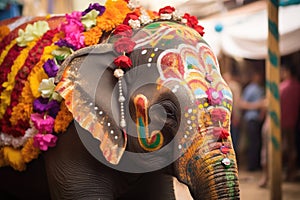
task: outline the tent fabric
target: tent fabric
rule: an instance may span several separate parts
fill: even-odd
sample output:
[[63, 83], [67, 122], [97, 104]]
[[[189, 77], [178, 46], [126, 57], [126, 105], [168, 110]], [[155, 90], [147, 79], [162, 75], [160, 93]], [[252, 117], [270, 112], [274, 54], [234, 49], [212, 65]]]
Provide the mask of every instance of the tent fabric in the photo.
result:
[[[204, 38], [212, 47], [217, 54], [221, 51], [230, 56], [253, 59], [263, 59], [267, 57], [268, 18], [267, 14], [266, 5], [264, 8], [256, 11], [247, 13], [243, 12], [232, 15], [224, 16], [220, 15], [219, 17], [200, 21], [200, 22], [205, 28], [205, 34]], [[300, 4], [296, 5], [292, 5], [279, 8], [279, 22], [280, 44], [280, 51], [281, 55], [286, 55], [300, 50], [300, 19]], [[215, 30], [215, 26], [220, 23], [224, 29], [218, 34]]]

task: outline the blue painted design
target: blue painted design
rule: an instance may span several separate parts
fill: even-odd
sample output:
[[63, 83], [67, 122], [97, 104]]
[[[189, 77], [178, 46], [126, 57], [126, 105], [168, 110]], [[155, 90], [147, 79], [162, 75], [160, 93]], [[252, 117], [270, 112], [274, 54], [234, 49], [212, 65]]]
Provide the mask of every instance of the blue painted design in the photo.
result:
[[205, 98], [206, 94], [203, 90], [198, 88], [199, 89], [195, 89], [194, 92], [194, 94], [197, 96], [204, 96]]
[[221, 91], [224, 97], [225, 96], [226, 96], [230, 98], [231, 100], [233, 98], [232, 93], [230, 91], [222, 89]]
[[277, 24], [272, 21], [270, 19], [268, 20], [269, 28], [269, 29], [271, 33], [275, 38], [278, 42], [279, 38], [279, 34]]

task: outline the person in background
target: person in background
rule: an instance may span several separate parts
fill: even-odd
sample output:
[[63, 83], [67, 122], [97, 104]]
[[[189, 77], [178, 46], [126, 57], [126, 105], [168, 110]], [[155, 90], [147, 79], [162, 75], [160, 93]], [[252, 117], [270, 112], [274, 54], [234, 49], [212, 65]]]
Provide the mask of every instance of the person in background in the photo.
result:
[[287, 172], [286, 177], [286, 181], [294, 181], [296, 173], [297, 150], [296, 143], [296, 137], [297, 121], [299, 117], [300, 109], [300, 84], [296, 77], [295, 78], [296, 72], [296, 67], [294, 67], [290, 64], [285, 64], [285, 63], [281, 65], [281, 77], [282, 81], [279, 88], [280, 92], [281, 117], [281, 125], [283, 152], [283, 163], [286, 164], [286, 172]]
[[[250, 171], [254, 171], [260, 169], [260, 158], [262, 141], [262, 137], [261, 132], [265, 114], [265, 109], [257, 108], [248, 109], [244, 111], [244, 119], [246, 127], [245, 128], [246, 135], [248, 139], [247, 158], [248, 162], [247, 169]], [[262, 72], [258, 71], [253, 71], [251, 75], [251, 80], [249, 84], [245, 88], [242, 94], [242, 101], [245, 101], [247, 103], [258, 103], [263, 101], [265, 94], [263, 86], [264, 82], [264, 76]]]
[[22, 12], [22, 5], [21, 1], [15, 0], [1, 0], [0, 3], [0, 20], [2, 20], [15, 17], [17, 16], [21, 16]]

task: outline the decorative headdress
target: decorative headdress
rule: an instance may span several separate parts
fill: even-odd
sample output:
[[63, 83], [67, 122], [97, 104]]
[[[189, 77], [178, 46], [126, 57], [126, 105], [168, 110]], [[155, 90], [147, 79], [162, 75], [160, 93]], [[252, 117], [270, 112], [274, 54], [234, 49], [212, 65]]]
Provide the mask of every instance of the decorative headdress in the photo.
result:
[[0, 39], [0, 66], [1, 70], [0, 83], [0, 123], [1, 127], [0, 140], [0, 167], [10, 165], [17, 170], [24, 170], [27, 163], [36, 158], [41, 150], [45, 151], [56, 144], [57, 138], [53, 132], [64, 132], [72, 120], [72, 115], [68, 110], [63, 99], [55, 90], [55, 78], [62, 62], [77, 50], [101, 43], [110, 32], [118, 39], [114, 44], [114, 50], [120, 54], [114, 61], [116, 68], [114, 72], [115, 77], [119, 79], [119, 96], [121, 120], [119, 124], [122, 128], [126, 127], [123, 104], [125, 100], [122, 90], [122, 78], [126, 69], [131, 67], [132, 63], [129, 57], [135, 46], [135, 42], [130, 39], [135, 30], [153, 21], [160, 20], [173, 20], [193, 28], [203, 36], [203, 27], [199, 25], [196, 17], [188, 14], [181, 14], [172, 7], [168, 6], [160, 9], [158, 13], [145, 10], [139, 6], [137, 0], [107, 0], [105, 6], [97, 4], [90, 4], [88, 8], [81, 13], [76, 11], [63, 17], [48, 17], [13, 19], [9, 21], [9, 27], [1, 24]]

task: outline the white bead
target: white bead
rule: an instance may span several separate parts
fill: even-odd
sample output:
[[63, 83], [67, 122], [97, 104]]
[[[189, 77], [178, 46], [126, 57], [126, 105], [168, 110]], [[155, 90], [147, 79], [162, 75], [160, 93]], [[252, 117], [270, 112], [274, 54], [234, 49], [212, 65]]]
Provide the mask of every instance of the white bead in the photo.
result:
[[142, 51], [141, 54], [144, 55], [148, 52], [147, 51], [146, 49]]
[[92, 106], [93, 104], [94, 103], [90, 103], [89, 106]]
[[120, 96], [118, 101], [121, 102], [125, 102], [125, 97], [124, 96]]
[[182, 145], [178, 145], [178, 149], [182, 149]]
[[108, 122], [107, 125], [109, 128], [111, 124]]
[[94, 111], [95, 109], [97, 112], [98, 108], [99, 107], [94, 107]]
[[123, 77], [124, 73], [125, 72], [121, 69], [115, 69], [114, 74], [114, 76], [117, 78], [119, 78]]
[[118, 138], [117, 134], [114, 138], [116, 141]]
[[126, 126], [126, 121], [123, 119], [121, 119], [120, 123], [120, 127], [125, 128]]
[[109, 132], [112, 134], [114, 134], [114, 131], [112, 130]]
[[99, 111], [99, 115], [102, 115], [103, 113], [103, 111]]

